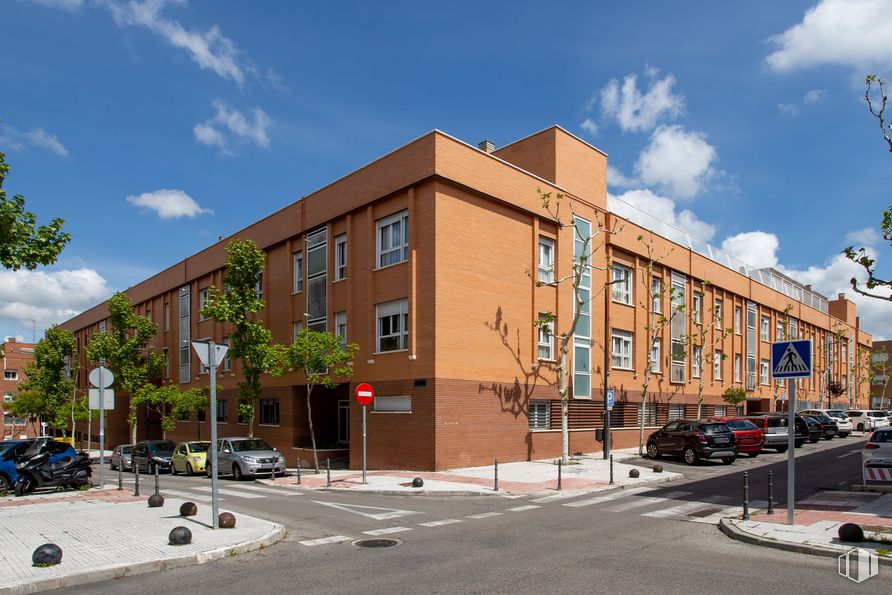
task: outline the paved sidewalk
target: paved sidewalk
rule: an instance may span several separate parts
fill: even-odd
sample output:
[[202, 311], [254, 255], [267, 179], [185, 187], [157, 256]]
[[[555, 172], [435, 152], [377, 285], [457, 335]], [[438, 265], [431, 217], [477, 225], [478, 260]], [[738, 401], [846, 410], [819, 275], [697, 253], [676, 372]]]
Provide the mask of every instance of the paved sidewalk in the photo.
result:
[[[181, 517], [178, 510], [184, 499], [166, 498], [163, 507], [149, 508], [145, 497], [134, 497], [129, 492], [106, 488], [79, 492], [65, 492], [14, 498], [0, 498], [0, 595], [24, 593], [89, 583], [170, 568], [206, 562], [272, 545], [284, 537], [284, 528], [280, 525], [241, 514], [236, 514], [236, 528], [212, 530], [210, 508], [200, 504], [197, 517]], [[62, 548], [62, 563], [49, 567], [32, 566], [32, 552], [43, 543], [54, 543]], [[180, 546], [168, 545], [168, 533], [176, 526], [186, 526], [192, 531], [192, 544]]]

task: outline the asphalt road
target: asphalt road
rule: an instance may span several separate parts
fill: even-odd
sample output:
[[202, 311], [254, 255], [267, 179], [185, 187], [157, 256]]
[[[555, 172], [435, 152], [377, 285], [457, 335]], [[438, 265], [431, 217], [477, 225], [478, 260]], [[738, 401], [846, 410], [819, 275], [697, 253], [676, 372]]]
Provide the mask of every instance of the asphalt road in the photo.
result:
[[[885, 566], [876, 577], [858, 585], [838, 575], [836, 560], [789, 553], [732, 541], [717, 530], [715, 518], [739, 503], [739, 484], [743, 469], [756, 478], [786, 465], [783, 456], [769, 455], [752, 460], [741, 459], [732, 466], [706, 465], [691, 468], [678, 464], [690, 478], [637, 490], [625, 490], [585, 495], [556, 494], [546, 498], [384, 496], [327, 492], [296, 492], [244, 482], [221, 480], [222, 508], [282, 522], [288, 529], [288, 537], [272, 548], [207, 564], [69, 589], [67, 593], [230, 593], [253, 592], [388, 593], [396, 592], [461, 593], [646, 593], [887, 593], [892, 592], [892, 570]], [[849, 451], [860, 451], [862, 440], [849, 438], [797, 449], [797, 498], [857, 477], [858, 458]], [[209, 481], [203, 478], [164, 477], [161, 490], [208, 497]], [[398, 543], [394, 547], [366, 549], [354, 545], [356, 539], [391, 538]], [[775, 472], [775, 484], [786, 481]], [[200, 502], [200, 515], [210, 508]], [[677, 465], [666, 458], [664, 467]]]

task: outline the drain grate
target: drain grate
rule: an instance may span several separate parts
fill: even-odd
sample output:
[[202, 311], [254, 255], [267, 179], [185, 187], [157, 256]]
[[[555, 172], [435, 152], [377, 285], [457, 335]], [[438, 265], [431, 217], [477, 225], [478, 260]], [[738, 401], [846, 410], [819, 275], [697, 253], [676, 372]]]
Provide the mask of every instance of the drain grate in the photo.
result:
[[358, 540], [352, 543], [354, 546], [362, 548], [389, 548], [397, 545], [401, 542], [395, 539], [385, 538], [375, 538], [373, 539], [368, 539]]

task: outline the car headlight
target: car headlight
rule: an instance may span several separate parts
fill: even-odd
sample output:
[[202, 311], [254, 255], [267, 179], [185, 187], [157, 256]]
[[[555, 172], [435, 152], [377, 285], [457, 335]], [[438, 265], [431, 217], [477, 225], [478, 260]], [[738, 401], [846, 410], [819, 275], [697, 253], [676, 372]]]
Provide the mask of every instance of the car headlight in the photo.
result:
[[278, 455], [276, 459], [277, 462], [283, 462], [285, 461], [285, 457], [281, 455]]
[[255, 457], [249, 456], [242, 456], [242, 460], [248, 463], [257, 463], [258, 461], [259, 460]]

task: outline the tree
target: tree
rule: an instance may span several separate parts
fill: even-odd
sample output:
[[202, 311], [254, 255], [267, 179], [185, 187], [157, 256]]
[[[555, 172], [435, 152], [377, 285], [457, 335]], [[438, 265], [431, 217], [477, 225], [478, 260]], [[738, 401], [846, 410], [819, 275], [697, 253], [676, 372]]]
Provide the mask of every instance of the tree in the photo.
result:
[[303, 328], [287, 351], [287, 363], [291, 369], [304, 370], [307, 380], [307, 393], [306, 397], [309, 427], [313, 451], [315, 471], [320, 472], [312, 417], [311, 398], [314, 387], [320, 385], [330, 389], [335, 387], [340, 383], [335, 379], [347, 379], [353, 375], [352, 362], [359, 348], [358, 344], [344, 344], [341, 337], [325, 332], [321, 332]]
[[[871, 356], [871, 350], [856, 345], [853, 360], [852, 379], [854, 399], [858, 399], [861, 393], [863, 386], [867, 385], [869, 393], [874, 374], [874, 370], [881, 369], [874, 365], [881, 362], [873, 362]], [[851, 403], [848, 405], [852, 406], [855, 404]]]
[[76, 343], [73, 333], [57, 326], [52, 326], [46, 332], [44, 337], [34, 346], [34, 361], [25, 367], [26, 379], [20, 385], [21, 400], [11, 408], [16, 411], [38, 417], [52, 428], [63, 429], [66, 425], [71, 411], [71, 430], [74, 432], [76, 396], [74, 382], [68, 375], [68, 364], [76, 361], [77, 352]]
[[730, 387], [723, 391], [722, 396], [723, 401], [735, 407], [746, 401], [746, 391], [740, 387]]
[[[605, 270], [605, 267], [597, 267], [592, 264], [594, 239], [608, 230], [596, 214], [594, 223], [585, 222], [577, 216], [572, 204], [568, 200], [567, 207], [570, 211], [570, 222], [562, 220], [561, 208], [562, 202], [565, 197], [562, 193], [555, 194], [553, 200], [551, 192], [543, 192], [537, 189], [543, 207], [561, 229], [571, 227], [574, 239], [574, 255], [570, 269], [570, 273], [554, 281], [557, 286], [569, 282], [572, 287], [574, 307], [571, 322], [560, 332], [555, 332], [554, 325], [556, 319], [553, 313], [549, 311], [533, 323], [540, 329], [548, 329], [549, 333], [559, 339], [559, 357], [557, 365], [558, 392], [561, 400], [561, 425], [562, 447], [561, 461], [565, 464], [569, 463], [569, 403], [570, 399], [568, 378], [569, 372], [569, 348], [577, 329], [582, 313], [588, 314], [593, 296], [591, 290], [591, 270]], [[546, 283], [533, 276], [534, 282], [538, 287]]]
[[181, 413], [191, 414], [207, 407], [209, 396], [209, 387], [194, 388], [183, 391], [177, 386], [173, 384], [159, 386], [149, 383], [139, 388], [133, 398], [136, 403], [158, 413], [161, 418], [162, 437], [166, 438], [167, 432], [174, 429]]
[[727, 359], [727, 355], [722, 352], [720, 356], [716, 354], [716, 347], [722, 346], [724, 339], [734, 330], [730, 328], [723, 328], [722, 312], [716, 311], [715, 306], [710, 307], [704, 317], [702, 310], [705, 299], [704, 288], [710, 284], [707, 280], [701, 280], [701, 290], [694, 292], [695, 304], [690, 313], [691, 326], [693, 331], [690, 338], [693, 348], [693, 361], [699, 371], [698, 378], [698, 395], [697, 418], [702, 418], [702, 410], [704, 379], [707, 367], [714, 366], [719, 356], [722, 360]]
[[845, 393], [846, 389], [842, 382], [838, 381], [831, 381], [828, 385], [828, 407], [832, 407], [832, 398], [836, 397], [837, 398], [841, 396]]
[[157, 326], [145, 316], [138, 315], [133, 310], [129, 299], [123, 292], [117, 292], [107, 301], [109, 312], [109, 329], [105, 332], [94, 333], [85, 349], [90, 362], [101, 363], [102, 359], [115, 376], [115, 386], [122, 392], [130, 395], [128, 422], [131, 428], [131, 439], [134, 444], [137, 440], [138, 419], [137, 413], [142, 393], [140, 391], [148, 386], [154, 386], [154, 382], [160, 377], [164, 359], [147, 345], [157, 333]]
[[[857, 250], [850, 246], [843, 250], [843, 254], [850, 260], [861, 266], [868, 275], [862, 286], [854, 275], [850, 280], [853, 290], [863, 296], [892, 301], [892, 280], [882, 278], [877, 275], [875, 267], [876, 261], [863, 246]], [[885, 112], [888, 99], [885, 90], [885, 81], [874, 74], [869, 74], [866, 78], [865, 100], [871, 115], [876, 119], [889, 152], [892, 152], [892, 137], [890, 133], [892, 129], [892, 123], [887, 124], [885, 120]], [[883, 239], [892, 243], [892, 205], [882, 211], [880, 226]], [[879, 290], [883, 293], [877, 293], [873, 290]]]
[[226, 248], [227, 256], [223, 292], [211, 285], [207, 303], [202, 306], [202, 314], [217, 321], [231, 323], [235, 329], [231, 336], [232, 343], [230, 349], [231, 359], [241, 359], [243, 379], [238, 383], [238, 414], [240, 419], [248, 419], [248, 436], [253, 436], [256, 402], [260, 397], [263, 389], [260, 378], [263, 373], [281, 374], [284, 346], [271, 344], [272, 334], [260, 321], [255, 320], [253, 315], [262, 310], [266, 306], [257, 291], [261, 283], [265, 260], [265, 255], [251, 239], [230, 241]]
[[19, 194], [14, 195], [10, 200], [7, 196], [2, 184], [11, 168], [5, 163], [5, 154], [0, 151], [0, 265], [7, 269], [14, 270], [25, 268], [32, 270], [41, 265], [53, 264], [62, 250], [69, 243], [71, 235], [61, 230], [65, 220], [59, 218], [54, 219], [47, 225], [36, 227], [36, 215], [25, 210], [25, 197]]

